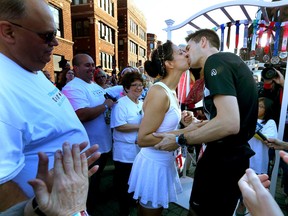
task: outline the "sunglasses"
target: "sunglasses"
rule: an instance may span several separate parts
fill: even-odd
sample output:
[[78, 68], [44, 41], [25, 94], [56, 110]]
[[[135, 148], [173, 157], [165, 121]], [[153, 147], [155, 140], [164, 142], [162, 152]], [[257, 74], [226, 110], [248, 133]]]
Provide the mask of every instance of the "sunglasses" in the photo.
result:
[[10, 23], [13, 25], [14, 25], [23, 29], [27, 30], [36, 34], [48, 44], [52, 42], [55, 38], [57, 33], [57, 30], [52, 31], [54, 32], [40, 33], [36, 32], [23, 26], [19, 24], [8, 21]]

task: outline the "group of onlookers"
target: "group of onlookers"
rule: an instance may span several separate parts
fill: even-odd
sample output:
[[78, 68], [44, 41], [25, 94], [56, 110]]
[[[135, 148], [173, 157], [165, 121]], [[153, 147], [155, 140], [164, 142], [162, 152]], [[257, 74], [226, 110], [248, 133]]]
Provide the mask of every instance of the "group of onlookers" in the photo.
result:
[[[188, 35], [186, 51], [181, 49], [170, 41], [158, 46], [153, 52], [150, 60], [145, 62], [144, 67], [150, 77], [157, 78], [158, 82], [145, 90], [147, 76], [132, 67], [127, 67], [121, 71], [117, 85], [104, 82], [106, 74], [96, 70], [93, 58], [86, 54], [76, 54], [72, 61], [73, 72], [68, 68], [63, 82], [59, 88], [49, 81], [41, 71], [50, 60], [53, 49], [58, 45], [57, 30], [52, 13], [46, 1], [42, 0], [2, 0], [0, 10], [0, 134], [0, 215], [86, 215], [95, 213], [95, 205], [101, 198], [99, 188], [102, 173], [112, 149], [115, 166], [115, 182], [121, 215], [128, 215], [131, 199], [138, 200], [139, 215], [161, 215], [164, 208], [177, 199], [177, 193], [182, 191], [173, 153], [176, 149], [194, 145], [202, 146], [198, 159], [190, 201], [189, 215], [232, 215], [241, 194], [237, 182], [243, 194], [244, 203], [253, 215], [281, 215], [280, 210], [265, 188], [269, 186], [268, 175], [257, 175], [251, 170], [246, 170], [254, 153], [248, 142], [254, 136], [257, 117], [263, 133], [266, 126], [275, 127], [269, 115], [270, 101], [258, 97], [255, 82], [249, 69], [239, 57], [231, 53], [219, 52], [220, 40], [213, 30], [203, 29]], [[203, 88], [203, 102], [207, 121], [200, 121], [194, 118], [190, 112], [181, 113], [176, 90], [181, 74], [190, 68], [203, 68], [199, 88]], [[287, 148], [278, 140], [273, 139], [265, 132], [268, 137], [267, 146], [276, 148]], [[281, 157], [287, 162], [287, 155], [281, 151]], [[261, 167], [260, 172], [265, 172], [267, 167]], [[181, 120], [183, 129], [177, 128]], [[282, 81], [275, 78], [274, 82]]]

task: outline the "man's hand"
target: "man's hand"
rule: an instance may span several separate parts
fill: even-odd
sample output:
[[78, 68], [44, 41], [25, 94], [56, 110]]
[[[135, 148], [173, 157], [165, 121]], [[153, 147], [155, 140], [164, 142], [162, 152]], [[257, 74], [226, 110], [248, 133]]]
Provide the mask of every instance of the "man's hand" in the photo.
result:
[[[62, 148], [63, 150], [63, 155], [59, 149], [55, 154], [53, 175], [48, 174], [49, 178], [53, 177], [53, 183], [49, 182], [50, 185], [47, 185], [46, 182], [38, 178], [29, 181], [29, 184], [33, 187], [38, 204], [41, 211], [48, 215], [71, 215], [76, 212], [86, 209], [86, 202], [88, 190], [88, 178], [89, 174], [88, 169], [88, 161], [85, 153], [80, 154], [80, 146], [76, 144], [72, 146], [72, 151], [68, 143], [64, 143]], [[41, 177], [41, 171], [44, 171], [45, 163], [48, 162], [48, 157], [43, 153], [39, 153], [39, 161], [38, 172]], [[93, 174], [97, 171], [98, 167], [94, 167], [90, 170]], [[92, 153], [91, 149], [86, 151], [89, 155]], [[96, 151], [97, 147], [93, 147], [95, 151]], [[95, 159], [92, 158], [90, 162]]]
[[239, 181], [238, 184], [242, 193], [243, 199], [245, 205], [248, 209], [251, 215], [256, 216], [268, 216], [275, 215], [279, 216], [283, 214], [276, 202], [269, 192], [267, 188], [269, 187], [270, 183], [268, 175], [265, 174], [257, 176], [255, 172], [251, 169], [247, 169], [245, 174], [243, 176]]
[[[179, 146], [176, 142], [176, 136], [175, 134], [167, 133], [153, 133], [153, 136], [160, 138], [162, 138], [162, 140], [157, 144], [154, 147], [159, 150], [169, 151], [173, 151], [180, 147]], [[192, 131], [197, 129], [201, 127], [207, 123], [209, 121], [200, 121], [193, 117], [192, 123], [185, 128], [185, 132]]]
[[[47, 187], [50, 193], [53, 185], [54, 177], [54, 169], [48, 170], [48, 158], [46, 154], [40, 152], [38, 155], [39, 159], [37, 175], [36, 178], [41, 180], [44, 181]], [[88, 159], [88, 166], [90, 166], [94, 162], [100, 157], [100, 153], [98, 152], [97, 151], [99, 147], [98, 145], [92, 145], [91, 147], [81, 154], [85, 154]], [[93, 175], [97, 170], [99, 168], [95, 167], [92, 167], [88, 172], [89, 177]], [[88, 144], [87, 142], [82, 142], [84, 143], [79, 144], [80, 151], [81, 151], [86, 148]]]
[[160, 150], [169, 151], [173, 151], [179, 148], [179, 146], [176, 142], [176, 135], [167, 133], [153, 133], [153, 136], [161, 138], [163, 138], [159, 143], [154, 146], [156, 149]]
[[270, 148], [274, 148], [276, 150], [284, 150], [288, 149], [288, 143], [282, 141], [274, 138], [267, 138], [267, 139], [264, 143]]
[[280, 156], [287, 165], [288, 163], [288, 153], [284, 151], [279, 151], [279, 154]]

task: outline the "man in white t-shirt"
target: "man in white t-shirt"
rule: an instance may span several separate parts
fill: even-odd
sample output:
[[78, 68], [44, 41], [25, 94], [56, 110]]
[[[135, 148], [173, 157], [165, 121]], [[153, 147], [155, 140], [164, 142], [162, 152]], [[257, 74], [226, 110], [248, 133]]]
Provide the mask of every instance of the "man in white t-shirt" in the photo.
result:
[[63, 87], [62, 91], [70, 101], [78, 117], [83, 124], [88, 134], [89, 140], [91, 145], [95, 144], [99, 144], [99, 152], [101, 152], [101, 157], [95, 162], [100, 167], [96, 174], [91, 177], [90, 181], [87, 204], [87, 209], [90, 214], [94, 211], [97, 196], [99, 199], [99, 187], [101, 174], [106, 164], [109, 155], [108, 154], [112, 148], [112, 136], [110, 127], [110, 123], [106, 121], [110, 111], [115, 102], [113, 100], [105, 98], [106, 91], [99, 85], [92, 81], [95, 68], [94, 60], [88, 54], [77, 54], [72, 61], [73, 67], [76, 77]]
[[58, 45], [56, 34], [57, 30], [52, 13], [45, 0], [2, 0], [0, 10], [0, 84], [1, 88], [0, 95], [0, 174], [0, 212], [34, 195], [32, 187], [28, 185], [27, 181], [36, 177], [38, 158], [38, 152], [43, 152], [49, 157], [49, 169], [53, 166], [54, 160], [54, 154], [56, 150], [61, 149], [62, 144], [66, 141], [70, 143], [79, 143], [89, 140], [85, 129], [77, 117], [71, 105], [67, 99], [44, 75], [40, 70], [51, 60], [51, 56], [54, 46]]

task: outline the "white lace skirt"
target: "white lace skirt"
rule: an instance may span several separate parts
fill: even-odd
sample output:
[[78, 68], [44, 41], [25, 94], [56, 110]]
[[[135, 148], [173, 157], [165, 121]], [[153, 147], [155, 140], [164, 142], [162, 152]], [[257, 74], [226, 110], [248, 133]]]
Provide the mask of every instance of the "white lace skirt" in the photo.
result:
[[169, 202], [177, 202], [177, 194], [182, 192], [182, 188], [178, 174], [175, 162], [175, 157], [173, 156], [173, 152], [160, 151], [153, 148], [147, 147], [149, 148], [142, 148], [136, 157], [134, 161], [132, 169], [129, 180], [129, 186], [128, 193], [134, 192], [133, 199], [139, 199], [143, 204], [147, 204], [148, 201], [151, 201], [154, 208], [157, 208], [159, 204], [165, 208], [169, 208], [168, 207]]

